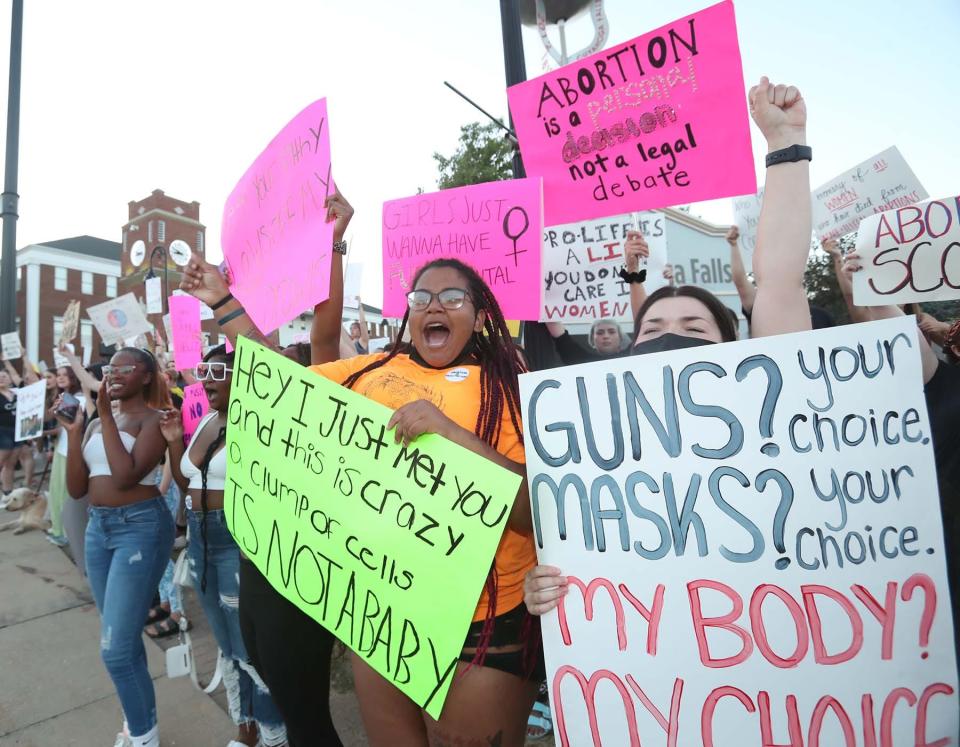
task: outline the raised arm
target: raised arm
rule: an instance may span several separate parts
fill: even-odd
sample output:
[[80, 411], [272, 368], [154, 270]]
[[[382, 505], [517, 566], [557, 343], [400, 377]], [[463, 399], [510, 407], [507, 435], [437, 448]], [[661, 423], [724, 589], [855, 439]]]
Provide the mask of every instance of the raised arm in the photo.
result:
[[741, 303], [743, 311], [747, 314], [751, 314], [755, 303], [756, 288], [747, 275], [738, 242], [739, 236], [739, 230], [737, 226], [731, 226], [726, 236], [726, 240], [730, 247], [731, 272]]
[[188, 491], [189, 483], [181, 471], [181, 461], [185, 450], [183, 425], [181, 413], [173, 407], [161, 412], [160, 423], [160, 430], [166, 442], [169, 456], [167, 463], [172, 478], [183, 495]]
[[[340, 334], [342, 330], [343, 296], [343, 255], [335, 250], [332, 254], [329, 297], [326, 301], [315, 306], [310, 335], [312, 364], [331, 362], [340, 358]], [[352, 207], [338, 190], [327, 199], [327, 221], [334, 221], [333, 242], [342, 241], [354, 212]]]
[[92, 391], [96, 391], [100, 386], [100, 381], [85, 369], [80, 358], [68, 348], [66, 343], [61, 343], [59, 347], [59, 351], [68, 361], [71, 368], [74, 372], [81, 386]]
[[[67, 450], [66, 483], [68, 494], [75, 499], [81, 499], [87, 494], [89, 477], [89, 471], [82, 454], [82, 445], [84, 441], [84, 431], [83, 427], [84, 419], [83, 413], [78, 409], [73, 422], [59, 415], [56, 418], [67, 433]], [[88, 434], [96, 424], [91, 423], [87, 430]]]
[[[624, 247], [625, 255], [625, 269], [628, 274], [636, 273], [640, 271], [641, 260], [649, 257], [649, 246], [639, 231], [628, 231]], [[632, 318], [635, 322], [641, 308], [647, 297], [646, 290], [643, 281], [636, 282], [629, 279]]]
[[[804, 273], [809, 253], [809, 244], [812, 226], [809, 169], [808, 160], [777, 163], [767, 169], [764, 198], [759, 219], [757, 245], [752, 262], [757, 288], [752, 317], [752, 333], [755, 338], [811, 329], [809, 306], [804, 285]], [[764, 76], [758, 85], [752, 88], [749, 95], [751, 115], [767, 141], [769, 154], [796, 145], [806, 146], [806, 126], [807, 114], [804, 101], [796, 87], [772, 84]]]
[[14, 387], [18, 387], [22, 384], [23, 380], [20, 375], [8, 360], [4, 357], [3, 364], [5, 369], [9, 375]]
[[28, 385], [35, 383], [40, 380], [38, 370], [28, 356], [24, 348], [24, 352], [22, 357], [23, 367], [23, 376], [25, 381]]
[[[921, 358], [923, 379], [925, 385], [934, 375], [939, 365], [939, 361], [924, 334], [918, 334]], [[891, 305], [866, 307], [872, 319], [877, 320], [905, 316], [903, 311], [899, 306]], [[862, 270], [862, 258], [856, 251], [844, 256], [842, 271], [848, 275], [848, 281], [851, 274]]]

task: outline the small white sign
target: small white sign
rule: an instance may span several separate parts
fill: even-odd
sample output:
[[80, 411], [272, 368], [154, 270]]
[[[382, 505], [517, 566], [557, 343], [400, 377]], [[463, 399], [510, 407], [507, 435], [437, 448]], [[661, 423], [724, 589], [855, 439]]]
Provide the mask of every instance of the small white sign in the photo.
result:
[[8, 361], [18, 359], [22, 356], [23, 352], [18, 332], [10, 332], [0, 335], [0, 343], [2, 346], [3, 358]]
[[862, 219], [874, 214], [906, 206], [926, 199], [928, 194], [896, 147], [894, 146], [866, 160], [812, 191], [814, 229], [821, 242], [841, 237], [856, 231]]
[[132, 292], [119, 297], [88, 308], [87, 313], [106, 344], [121, 344], [128, 339], [135, 338], [139, 335], [150, 331], [152, 328]]
[[144, 281], [146, 302], [146, 313], [151, 314], [163, 313], [161, 278], [157, 277], [149, 277]]
[[361, 293], [361, 284], [363, 269], [363, 263], [354, 263], [347, 266], [345, 270], [344, 279], [343, 302], [345, 307], [354, 308], [358, 308], [358, 298]]
[[46, 383], [43, 379], [30, 385], [17, 389], [15, 432], [15, 441], [19, 442], [35, 438], [42, 435], [45, 402]]

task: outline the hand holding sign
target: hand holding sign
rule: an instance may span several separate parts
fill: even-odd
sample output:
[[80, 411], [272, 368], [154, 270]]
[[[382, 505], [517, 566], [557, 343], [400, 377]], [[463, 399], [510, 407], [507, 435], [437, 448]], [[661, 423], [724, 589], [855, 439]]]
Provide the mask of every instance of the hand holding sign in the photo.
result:
[[627, 240], [625, 244], [625, 263], [627, 272], [638, 272], [641, 260], [648, 258], [650, 254], [649, 246], [641, 233], [637, 231], [631, 231], [627, 233]]
[[218, 267], [205, 260], [199, 253], [193, 252], [188, 264], [183, 268], [183, 272], [180, 289], [209, 305], [214, 305], [230, 293], [227, 280], [221, 273]]

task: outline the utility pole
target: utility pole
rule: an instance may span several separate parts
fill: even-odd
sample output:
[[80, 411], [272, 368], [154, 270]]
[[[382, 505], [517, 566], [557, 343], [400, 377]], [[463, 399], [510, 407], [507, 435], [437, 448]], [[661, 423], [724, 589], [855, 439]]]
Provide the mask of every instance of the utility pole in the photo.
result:
[[[521, 24], [519, 6], [519, 0], [500, 0], [500, 9], [506, 83], [508, 87], [526, 81], [526, 72], [521, 32]], [[526, 176], [519, 149], [515, 148], [513, 158], [513, 166], [514, 178], [522, 178]], [[512, 116], [510, 116], [510, 128], [513, 129]]]
[[12, 14], [7, 117], [6, 159], [5, 164], [4, 190], [0, 199], [2, 203], [2, 260], [0, 264], [0, 332], [10, 332], [15, 330], [16, 310], [16, 222], [18, 218], [18, 197], [17, 191], [21, 68], [23, 0], [12, 0]]

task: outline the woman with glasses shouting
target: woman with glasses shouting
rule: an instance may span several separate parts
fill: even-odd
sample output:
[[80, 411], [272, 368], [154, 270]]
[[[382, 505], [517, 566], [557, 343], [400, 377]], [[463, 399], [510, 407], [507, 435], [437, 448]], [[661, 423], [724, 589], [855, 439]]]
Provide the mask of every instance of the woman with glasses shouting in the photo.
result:
[[156, 747], [160, 744], [153, 682], [149, 672], [141, 632], [153, 595], [171, 554], [174, 537], [173, 519], [156, 487], [156, 474], [167, 446], [160, 429], [164, 385], [153, 355], [138, 348], [121, 348], [104, 368], [96, 406], [99, 417], [82, 434], [83, 414], [74, 401], [55, 404], [55, 411], [67, 434], [66, 486], [73, 499], [89, 496], [89, 518], [85, 535], [85, 562], [90, 585], [101, 619], [101, 656], [116, 689], [124, 714], [124, 729], [117, 737], [116, 745]]
[[[399, 335], [409, 328], [412, 344], [409, 354], [396, 350], [311, 366], [311, 370], [395, 410], [390, 422], [398, 441], [410, 442], [426, 432], [439, 434], [523, 476], [524, 466], [518, 375], [524, 370], [494, 294], [474, 269], [456, 260], [440, 259], [423, 266], [414, 277]], [[478, 591], [478, 602], [440, 722], [434, 720], [358, 656], [353, 656], [354, 678], [368, 740], [373, 745], [482, 744], [523, 745], [527, 720], [542, 672], [537, 624], [523, 605], [523, 577], [536, 564], [526, 481], [515, 498], [509, 521], [484, 588]], [[250, 327], [240, 304], [217, 307], [215, 302], [228, 291], [214, 268], [197, 258], [187, 267], [182, 288], [213, 304], [218, 320], [230, 338]], [[285, 602], [264, 580], [240, 569], [244, 601], [256, 593], [258, 615], [275, 615]], [[342, 305], [341, 262], [335, 253], [329, 304]], [[312, 342], [337, 345], [339, 323], [328, 328], [313, 327]], [[300, 640], [287, 636], [290, 677], [297, 676], [296, 657]]]
[[221, 346], [211, 350], [194, 371], [196, 380], [202, 383], [210, 408], [194, 433], [188, 446], [184, 449], [182, 421], [175, 410], [164, 413], [160, 426], [170, 451], [173, 477], [185, 495], [190, 540], [187, 550], [193, 581], [223, 657], [223, 677], [230, 715], [240, 730], [234, 744], [253, 746], [275, 747], [286, 743], [286, 732], [282, 717], [274, 704], [267, 687], [251, 663], [242, 638], [239, 611], [239, 585], [240, 551], [228, 529], [224, 509], [224, 490], [226, 482], [226, 457], [225, 442], [234, 353]]

